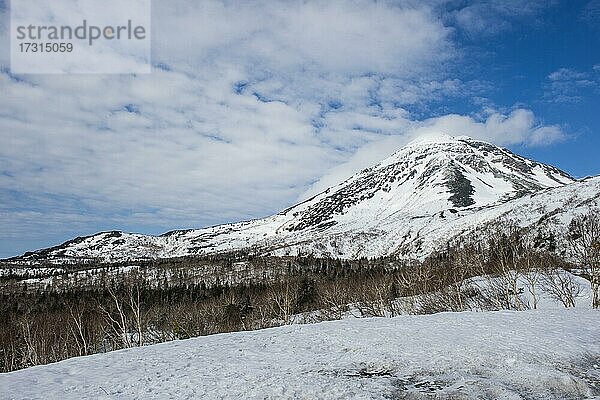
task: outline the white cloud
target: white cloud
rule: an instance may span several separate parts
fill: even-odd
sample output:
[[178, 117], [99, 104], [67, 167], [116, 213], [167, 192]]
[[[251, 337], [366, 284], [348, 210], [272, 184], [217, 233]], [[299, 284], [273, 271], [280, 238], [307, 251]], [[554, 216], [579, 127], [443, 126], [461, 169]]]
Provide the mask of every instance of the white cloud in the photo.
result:
[[[327, 171], [336, 166], [347, 172], [385, 156], [416, 134], [432, 129], [482, 137], [502, 144], [521, 143], [535, 145], [562, 138], [559, 127], [538, 125], [530, 111], [517, 110], [506, 116], [493, 111], [481, 120], [454, 114], [420, 121], [407, 111], [408, 106], [469, 94], [480, 82], [463, 82], [448, 73], [457, 54], [450, 29], [426, 2], [357, 0], [285, 2], [247, 1], [153, 2], [153, 59], [156, 65], [151, 75], [47, 75], [13, 76], [5, 71], [8, 61], [0, 51], [0, 137], [0, 241], [23, 225], [22, 235], [49, 237], [54, 234], [90, 233], [99, 228], [138, 229], [155, 232], [180, 227], [193, 227], [266, 215], [286, 207]], [[6, 30], [0, 27], [2, 47], [6, 44]]]
[[207, 1], [192, 3], [186, 1], [160, 2], [155, 5], [154, 14], [162, 16], [154, 22], [156, 55], [167, 62], [209, 64], [226, 60], [245, 67], [260, 76], [266, 71], [296, 70], [300, 68], [307, 73], [351, 73], [358, 74], [383, 72], [402, 76], [423, 71], [423, 64], [434, 63], [445, 56], [450, 44], [446, 39], [450, 31], [425, 7], [403, 7], [390, 2], [376, 2], [368, 0], [343, 0], [334, 2], [318, 0], [306, 2], [285, 2], [275, 3], [266, 1], [230, 2]]
[[561, 68], [553, 72], [548, 75], [548, 79], [552, 81], [558, 81], [579, 80], [587, 78], [587, 74], [580, 72], [567, 68]]
[[486, 117], [482, 120], [476, 120], [471, 117], [458, 115], [448, 115], [424, 121], [413, 133], [413, 135], [440, 132], [455, 136], [466, 135], [473, 138], [485, 140], [500, 145], [506, 145], [523, 144], [532, 146], [541, 145], [548, 145], [567, 138], [560, 127], [555, 125], [545, 126], [537, 121], [532, 111], [520, 108], [514, 110], [507, 115], [493, 110], [486, 110]]
[[545, 90], [544, 97], [546, 101], [556, 103], [576, 103], [582, 100], [584, 92], [590, 90], [596, 90], [600, 89], [600, 77], [596, 73], [596, 65], [589, 71], [582, 72], [571, 68], [561, 68], [551, 73], [547, 77], [548, 81], [544, 88]]
[[[453, 58], [453, 46], [448, 37], [450, 31], [425, 7], [364, 0], [329, 2], [320, 0], [300, 3], [202, 1], [154, 2], [153, 58], [157, 65], [151, 75], [40, 75], [14, 76], [7, 72], [8, 59], [0, 59], [4, 67], [0, 76], [0, 130], [3, 144], [0, 148], [0, 190], [3, 200], [2, 232], [13, 232], [18, 224], [43, 235], [64, 230], [66, 224], [79, 233], [86, 222], [92, 231], [101, 223], [125, 229], [131, 226], [199, 226], [268, 214], [291, 203], [311, 181], [369, 141], [395, 127], [389, 119], [405, 112], [392, 108], [390, 94], [381, 93], [381, 81], [407, 82], [415, 76], [428, 75], [431, 82], [446, 73], [436, 65]], [[353, 118], [357, 130], [346, 122]], [[0, 38], [6, 43], [6, 29]]]
[[487, 36], [510, 29], [516, 24], [528, 17], [534, 16], [557, 3], [556, 1], [540, 0], [531, 0], [527, 1], [517, 0], [479, 0], [481, 1], [461, 2], [456, 2], [440, 1], [443, 7], [447, 7], [450, 11], [447, 17], [450, 20], [460, 29], [469, 35], [476, 37]]
[[592, 28], [597, 29], [600, 21], [600, 0], [590, 0], [583, 9], [581, 13], [581, 18], [591, 26]]

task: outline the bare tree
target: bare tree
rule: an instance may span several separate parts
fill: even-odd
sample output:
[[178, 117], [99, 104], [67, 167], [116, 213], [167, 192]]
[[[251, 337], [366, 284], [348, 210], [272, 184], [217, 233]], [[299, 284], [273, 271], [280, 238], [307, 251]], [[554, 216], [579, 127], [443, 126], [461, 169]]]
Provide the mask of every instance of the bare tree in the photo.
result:
[[574, 279], [572, 275], [563, 270], [555, 268], [549, 268], [544, 270], [540, 280], [542, 290], [550, 295], [554, 299], [561, 302], [566, 308], [575, 307], [576, 303], [575, 300], [581, 291], [581, 287], [578, 282]]
[[521, 257], [523, 253], [527, 251], [524, 247], [524, 231], [514, 221], [506, 221], [496, 228], [488, 230], [490, 245], [490, 255], [493, 266], [493, 270], [497, 276], [492, 279], [490, 277], [488, 288], [493, 294], [501, 308], [518, 310], [522, 310], [530, 308], [528, 302], [522, 297], [523, 289], [519, 287], [519, 281], [522, 274], [523, 266], [521, 262]]
[[539, 297], [539, 290], [542, 290], [542, 284], [545, 272], [553, 268], [557, 263], [556, 259], [551, 254], [544, 250], [538, 250], [534, 243], [532, 246], [530, 235], [525, 238], [526, 242], [525, 250], [521, 260], [523, 270], [522, 275], [522, 281], [531, 299], [530, 307], [534, 309], [538, 309]]
[[122, 301], [111, 287], [108, 287], [107, 289], [114, 303], [116, 311], [115, 315], [109, 310], [101, 304], [98, 306], [104, 315], [107, 322], [108, 322], [115, 337], [119, 339], [121, 345], [126, 348], [132, 347], [131, 338], [129, 334], [129, 325], [127, 316]]
[[320, 282], [318, 290], [318, 294], [319, 300], [323, 307], [321, 314], [324, 319], [341, 319], [343, 315], [348, 309], [348, 304], [351, 302], [348, 285], [338, 280], [333, 282]]
[[22, 356], [24, 366], [31, 366], [40, 364], [42, 361], [38, 349], [38, 341], [36, 337], [34, 325], [31, 319], [26, 315], [25, 315], [19, 323], [21, 330], [22, 337], [24, 341], [25, 345], [23, 349], [24, 353]]
[[372, 276], [358, 282], [352, 290], [352, 302], [354, 306], [359, 313], [358, 317], [390, 317], [398, 314], [397, 306], [395, 308], [395, 299], [397, 296], [395, 289], [395, 285], [393, 277], [389, 276]]
[[288, 280], [271, 289], [270, 297], [272, 304], [274, 314], [286, 325], [292, 323], [291, 318], [293, 314], [296, 301], [296, 296], [298, 288], [296, 284]]
[[592, 296], [592, 308], [600, 308], [600, 210], [592, 209], [589, 213], [574, 218], [569, 227], [569, 240], [571, 249], [574, 256], [580, 265], [586, 278], [590, 281]]
[[136, 284], [128, 287], [128, 304], [132, 312], [132, 316], [136, 331], [137, 335], [137, 345], [142, 347], [143, 343], [143, 336], [144, 330], [143, 330], [141, 310], [140, 293], [139, 286], [140, 285]]
[[68, 306], [69, 314], [71, 318], [69, 326], [69, 329], [73, 337], [78, 348], [79, 355], [88, 355], [88, 350], [89, 345], [84, 330], [84, 324], [83, 317], [84, 311], [83, 307]]

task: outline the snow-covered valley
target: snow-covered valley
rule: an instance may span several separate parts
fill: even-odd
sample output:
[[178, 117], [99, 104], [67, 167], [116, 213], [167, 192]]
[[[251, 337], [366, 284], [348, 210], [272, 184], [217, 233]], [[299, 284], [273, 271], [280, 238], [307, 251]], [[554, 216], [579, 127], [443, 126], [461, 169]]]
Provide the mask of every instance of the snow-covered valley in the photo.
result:
[[422, 399], [433, 398], [474, 399], [595, 399], [600, 395], [600, 312], [587, 309], [547, 309], [521, 312], [469, 312], [387, 318], [348, 319], [309, 325], [294, 325], [257, 331], [215, 335], [77, 358], [0, 375], [0, 398], [7, 399], [151, 399], [177, 399], [192, 398], [215, 399]]

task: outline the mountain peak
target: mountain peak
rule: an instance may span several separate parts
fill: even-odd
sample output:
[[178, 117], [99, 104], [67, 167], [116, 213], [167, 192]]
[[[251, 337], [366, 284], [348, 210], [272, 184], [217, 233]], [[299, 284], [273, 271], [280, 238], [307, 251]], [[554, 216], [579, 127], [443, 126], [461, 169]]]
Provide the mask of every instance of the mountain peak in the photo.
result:
[[462, 141], [470, 141], [475, 140], [468, 136], [454, 136], [444, 133], [438, 132], [436, 133], [429, 133], [420, 135], [416, 137], [408, 143], [405, 147], [427, 144], [436, 143], [454, 143]]
[[455, 137], [443, 134], [421, 136], [375, 166], [365, 169], [344, 182], [299, 205], [286, 210], [285, 214], [295, 217], [284, 226], [288, 231], [298, 231], [310, 228], [330, 226], [346, 220], [354, 225], [369, 226], [378, 226], [380, 221], [391, 216], [422, 216], [450, 209], [481, 208], [500, 204], [546, 188], [557, 187], [574, 182], [573, 178], [556, 168], [527, 159], [497, 146], [463, 136]]
[[460, 154], [465, 154], [479, 153], [487, 156], [490, 153], [509, 155], [525, 160], [524, 158], [516, 155], [505, 149], [485, 141], [480, 140], [464, 135], [453, 136], [445, 133], [427, 133], [429, 134], [420, 135], [416, 137], [394, 153], [388, 158], [381, 161], [380, 164], [387, 164], [396, 162], [397, 159], [412, 153], [430, 154], [433, 156], [446, 157], [456, 158], [450, 154], [454, 153], [460, 158]]

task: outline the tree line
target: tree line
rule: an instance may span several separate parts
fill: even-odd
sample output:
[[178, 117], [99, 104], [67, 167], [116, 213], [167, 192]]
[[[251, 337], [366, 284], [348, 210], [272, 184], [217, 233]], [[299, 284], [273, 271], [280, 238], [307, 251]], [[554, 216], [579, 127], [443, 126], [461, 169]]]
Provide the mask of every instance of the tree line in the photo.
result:
[[[94, 273], [86, 274], [90, 267], [71, 265], [68, 269], [77, 279], [58, 279], [55, 285], [25, 284], [23, 276], [4, 276], [0, 282], [0, 371], [4, 372], [57, 361], [71, 357], [217, 333], [258, 329], [293, 323], [307, 323], [346, 317], [384, 316], [470, 310], [522, 310], [537, 307], [541, 295], [549, 296], [566, 307], [573, 307], [582, 288], [576, 276], [586, 279], [590, 285], [593, 307], [600, 308], [600, 219], [596, 212], [574, 218], [567, 232], [528, 232], [510, 221], [492, 226], [450, 242], [424, 260], [400, 260], [393, 257], [353, 260], [310, 257], [258, 257], [240, 253], [201, 258], [186, 258], [140, 262], [136, 269], [117, 264], [92, 266]], [[564, 239], [569, 245], [568, 255], [557, 253], [557, 241]]]

